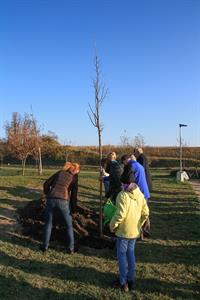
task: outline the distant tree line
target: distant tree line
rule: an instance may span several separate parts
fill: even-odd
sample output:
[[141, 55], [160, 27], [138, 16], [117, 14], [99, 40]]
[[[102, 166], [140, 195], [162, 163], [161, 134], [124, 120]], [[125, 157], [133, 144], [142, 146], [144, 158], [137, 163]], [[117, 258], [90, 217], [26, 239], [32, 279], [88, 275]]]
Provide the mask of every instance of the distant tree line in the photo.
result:
[[[80, 146], [64, 145], [59, 142], [58, 138], [54, 133], [50, 132], [46, 134], [41, 134], [36, 122], [32, 115], [25, 114], [23, 117], [18, 113], [13, 113], [11, 121], [6, 123], [5, 128], [6, 134], [6, 138], [0, 140], [0, 152], [1, 166], [4, 164], [17, 164], [21, 163], [23, 173], [24, 175], [25, 165], [28, 164], [34, 165], [38, 168], [39, 160], [39, 150], [41, 157], [42, 163], [47, 166], [54, 165], [62, 165], [66, 160], [78, 162], [82, 165], [90, 165], [99, 166], [99, 151], [98, 146]], [[148, 156], [151, 167], [179, 167], [179, 147], [155, 147], [145, 146], [143, 137], [139, 135], [135, 137], [135, 139], [140, 147], [143, 142], [144, 153]], [[135, 144], [131, 145], [125, 136], [120, 137], [121, 141], [120, 145], [102, 145], [102, 156], [105, 157], [110, 151], [115, 151], [120, 159], [121, 154], [132, 154]], [[200, 163], [200, 147], [183, 147], [183, 167], [198, 167]]]

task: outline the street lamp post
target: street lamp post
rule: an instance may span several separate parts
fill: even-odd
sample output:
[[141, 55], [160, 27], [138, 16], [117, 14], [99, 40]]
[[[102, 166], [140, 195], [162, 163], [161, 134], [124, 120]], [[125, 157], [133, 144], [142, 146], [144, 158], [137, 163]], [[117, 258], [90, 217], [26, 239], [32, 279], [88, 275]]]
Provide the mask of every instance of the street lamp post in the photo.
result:
[[181, 174], [183, 169], [182, 166], [182, 143], [181, 128], [183, 127], [187, 127], [187, 125], [185, 124], [179, 124], [179, 136], [180, 150], [180, 174]]

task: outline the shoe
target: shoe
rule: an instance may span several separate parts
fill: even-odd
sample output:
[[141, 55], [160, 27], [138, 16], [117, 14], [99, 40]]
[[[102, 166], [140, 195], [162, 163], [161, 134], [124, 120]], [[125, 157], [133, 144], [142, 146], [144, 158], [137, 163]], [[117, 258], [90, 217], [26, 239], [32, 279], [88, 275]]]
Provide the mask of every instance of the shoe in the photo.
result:
[[127, 281], [128, 286], [129, 290], [133, 291], [134, 289], [135, 291], [135, 283], [132, 279], [131, 281]]
[[44, 253], [49, 249], [47, 248], [46, 248], [42, 245], [40, 245], [39, 248], [39, 250], [43, 252]]
[[120, 282], [118, 278], [117, 280], [113, 281], [112, 284], [112, 288], [116, 289], [119, 288], [120, 288]]
[[124, 284], [120, 286], [122, 292], [129, 292], [129, 288], [127, 283]]
[[67, 250], [67, 254], [73, 255], [74, 253], [78, 252], [78, 250], [75, 246], [74, 250], [68, 249]]
[[122, 285], [120, 283], [119, 279], [115, 280], [112, 284], [112, 288], [117, 289], [119, 289], [120, 288], [122, 292], [128, 292], [129, 291], [128, 284], [126, 283]]

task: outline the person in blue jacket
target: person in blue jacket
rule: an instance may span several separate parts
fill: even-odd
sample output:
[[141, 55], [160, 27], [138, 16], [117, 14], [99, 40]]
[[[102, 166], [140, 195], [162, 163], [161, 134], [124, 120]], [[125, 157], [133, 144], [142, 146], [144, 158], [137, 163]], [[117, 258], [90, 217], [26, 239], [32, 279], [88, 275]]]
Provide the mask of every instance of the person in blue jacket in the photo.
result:
[[133, 155], [131, 155], [131, 159], [129, 155], [124, 155], [121, 157], [121, 161], [124, 166], [124, 170], [122, 175], [121, 176], [121, 181], [122, 181], [128, 176], [130, 176], [130, 173], [133, 172], [134, 180], [134, 181], [138, 186], [143, 194], [147, 202], [150, 197], [150, 194], [146, 179], [145, 171], [143, 166], [139, 163], [136, 161], [136, 157]]

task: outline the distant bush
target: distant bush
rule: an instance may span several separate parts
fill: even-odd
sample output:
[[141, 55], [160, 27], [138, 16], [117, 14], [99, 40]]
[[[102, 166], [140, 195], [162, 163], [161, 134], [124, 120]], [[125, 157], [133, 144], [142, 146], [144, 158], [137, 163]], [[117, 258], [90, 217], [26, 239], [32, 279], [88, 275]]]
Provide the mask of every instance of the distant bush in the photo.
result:
[[[184, 170], [186, 171], [190, 179], [199, 179], [200, 177], [200, 169], [198, 168], [185, 168]], [[170, 176], [175, 177], [176, 177], [176, 175], [179, 170], [178, 168], [177, 170], [173, 170], [170, 172]]]
[[[167, 167], [172, 168], [177, 167], [177, 169], [180, 165], [180, 161], [179, 159], [169, 158], [154, 158], [151, 160], [150, 167], [155, 168], [160, 168]], [[181, 162], [183, 163], [183, 168], [192, 167], [196, 167], [200, 166], [200, 162], [199, 160], [189, 159], [185, 159]]]
[[[76, 162], [82, 165], [86, 165], [99, 166], [99, 160], [98, 147], [94, 146], [69, 146], [65, 152], [62, 148], [62, 155], [54, 155], [58, 152], [47, 153], [49, 148], [45, 150], [42, 154], [42, 161], [43, 165], [48, 167], [55, 166], [62, 166], [66, 160]], [[155, 168], [178, 168], [180, 163], [179, 160], [180, 151], [179, 147], [150, 147], [148, 146], [143, 149], [145, 154], [149, 160], [150, 167]], [[183, 167], [196, 167], [200, 166], [200, 147], [183, 147]], [[103, 149], [103, 157], [106, 157], [110, 151], [115, 151], [119, 159], [124, 154], [133, 154], [134, 147], [128, 146], [124, 147], [120, 146], [104, 145], [102, 151]], [[8, 152], [3, 158], [3, 163], [8, 164], [21, 164], [20, 161], [13, 157]], [[27, 165], [36, 165], [36, 161], [32, 158], [30, 156], [27, 160]]]

